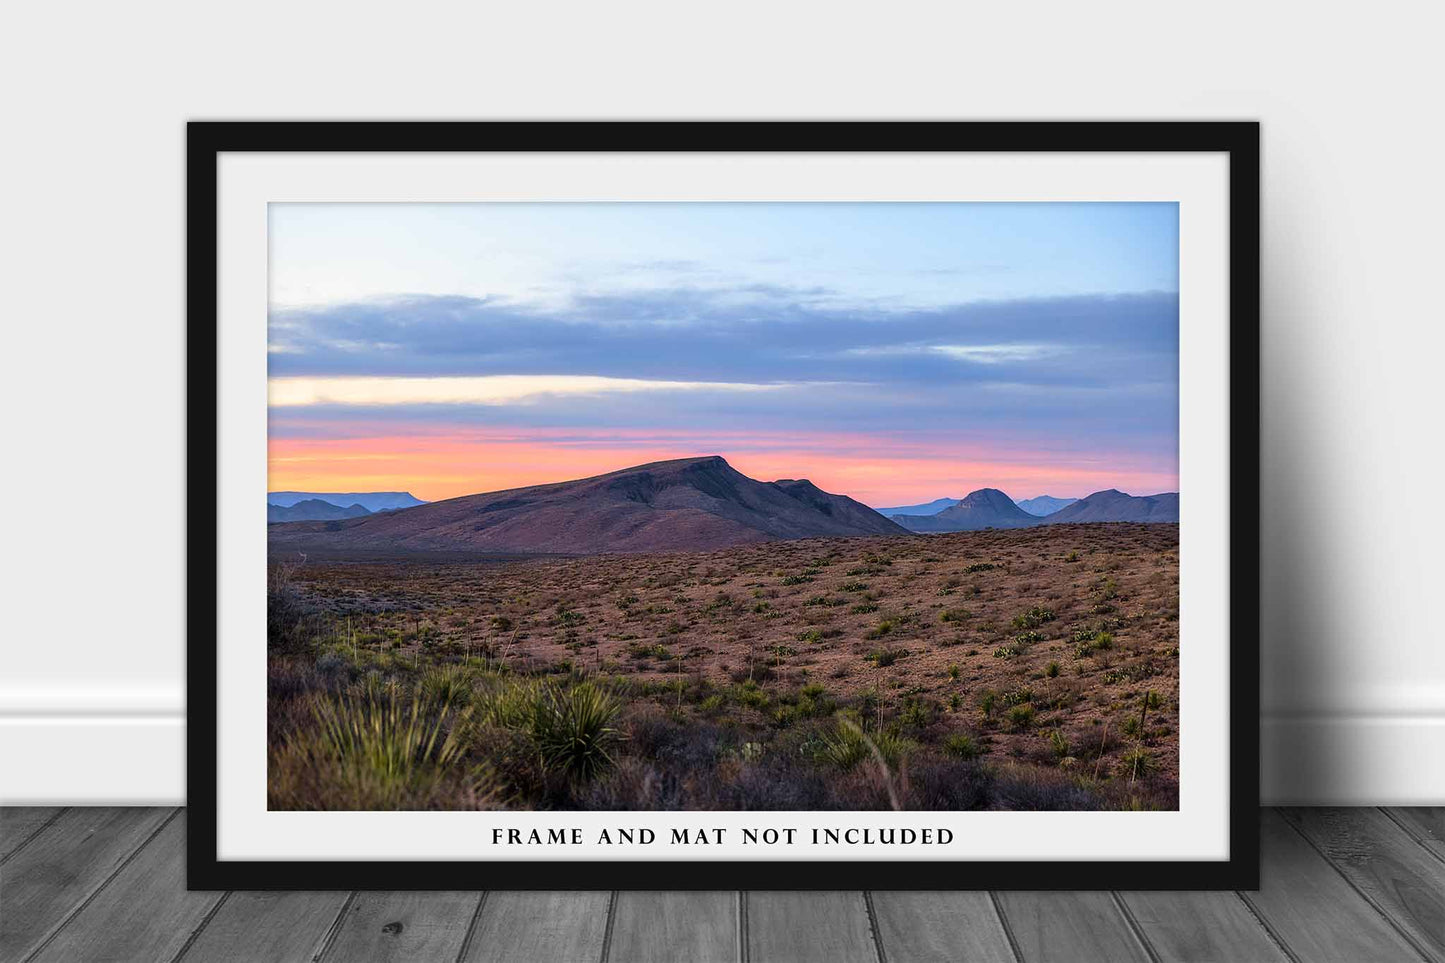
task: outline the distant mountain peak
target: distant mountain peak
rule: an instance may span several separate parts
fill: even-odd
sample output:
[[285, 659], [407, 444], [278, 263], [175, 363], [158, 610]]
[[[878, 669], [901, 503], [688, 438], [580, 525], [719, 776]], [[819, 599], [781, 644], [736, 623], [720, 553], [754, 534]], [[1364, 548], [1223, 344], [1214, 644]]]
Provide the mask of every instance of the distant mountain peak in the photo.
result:
[[300, 502], [315, 500], [343, 508], [359, 505], [371, 512], [396, 510], [426, 503], [407, 492], [361, 492], [339, 493], [288, 491], [278, 491], [267, 493], [267, 504], [288, 508]]
[[1038, 523], [1038, 519], [1019, 508], [1007, 494], [997, 488], [982, 488], [970, 492], [956, 504], [933, 515], [923, 516], [895, 515], [893, 519], [912, 531], [927, 532], [970, 531], [992, 528], [1015, 528], [1028, 527]]
[[806, 479], [755, 480], [737, 471], [719, 454], [649, 463], [588, 478], [460, 497], [391, 513], [329, 525], [303, 524], [271, 528], [272, 544], [313, 545], [320, 548], [374, 551], [451, 551], [578, 554], [610, 552], [709, 551], [738, 544], [772, 539], [905, 533], [904, 529], [853, 499], [825, 492]]
[[[1084, 499], [1068, 501], [1056, 510], [1044, 515], [1032, 514], [997, 488], [985, 488], [971, 492], [956, 505], [932, 515], [925, 516], [898, 514], [889, 517], [913, 532], [946, 532], [1020, 528], [1049, 524], [1105, 522], [1178, 522], [1178, 492], [1147, 496], [1132, 496], [1112, 488], [1093, 493]], [[1041, 502], [1050, 496], [1040, 496], [1030, 502]]]
[[911, 515], [926, 516], [935, 514], [958, 503], [961, 499], [955, 498], [940, 498], [929, 502], [913, 505], [890, 507], [881, 507], [876, 510], [888, 517], [896, 515]]
[[1032, 498], [1017, 501], [1018, 506], [1030, 514], [1041, 517], [1051, 514], [1078, 500], [1073, 498], [1063, 498], [1047, 495], [1040, 495]]

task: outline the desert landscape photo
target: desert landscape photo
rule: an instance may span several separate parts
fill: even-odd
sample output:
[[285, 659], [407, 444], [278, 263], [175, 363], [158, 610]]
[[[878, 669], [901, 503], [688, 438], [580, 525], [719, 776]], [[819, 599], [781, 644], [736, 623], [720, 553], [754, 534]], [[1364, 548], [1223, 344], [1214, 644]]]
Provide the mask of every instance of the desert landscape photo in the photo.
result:
[[689, 204], [272, 205], [267, 524], [268, 807], [295, 810], [1174, 810], [1179, 807], [1178, 209], [1172, 204]]

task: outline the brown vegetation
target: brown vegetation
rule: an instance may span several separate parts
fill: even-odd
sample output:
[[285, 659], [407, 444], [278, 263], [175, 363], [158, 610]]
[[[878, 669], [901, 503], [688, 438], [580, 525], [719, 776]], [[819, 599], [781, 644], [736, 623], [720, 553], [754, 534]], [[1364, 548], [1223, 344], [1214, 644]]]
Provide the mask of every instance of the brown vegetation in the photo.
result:
[[1177, 808], [1178, 793], [1178, 526], [1119, 523], [907, 537], [832, 538], [766, 542], [713, 552], [515, 560], [340, 562], [272, 565], [270, 678], [271, 806], [278, 808], [869, 809]]

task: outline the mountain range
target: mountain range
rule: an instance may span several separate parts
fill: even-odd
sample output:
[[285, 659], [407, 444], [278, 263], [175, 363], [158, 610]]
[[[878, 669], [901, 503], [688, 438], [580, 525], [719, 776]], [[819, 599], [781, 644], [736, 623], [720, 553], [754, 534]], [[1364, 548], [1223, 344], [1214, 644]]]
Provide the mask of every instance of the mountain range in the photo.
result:
[[372, 514], [367, 508], [357, 502], [343, 508], [330, 502], [314, 498], [297, 501], [290, 505], [267, 504], [267, 519], [268, 523], [314, 520], [332, 520], [364, 516]]
[[340, 508], [348, 508], [358, 505], [370, 512], [384, 511], [417, 506], [425, 503], [407, 492], [320, 493], [312, 492], [281, 491], [267, 493], [267, 504], [285, 508], [292, 507], [303, 501], [319, 501]]
[[917, 516], [897, 515], [891, 517], [912, 532], [947, 532], [980, 530], [988, 528], [1017, 528], [1030, 527], [1039, 523], [1039, 518], [1024, 511], [1005, 493], [997, 489], [987, 488], [972, 492], [952, 506], [932, 515]]
[[1046, 517], [1044, 521], [1048, 523], [1077, 523], [1115, 521], [1136, 522], [1179, 522], [1179, 493], [1165, 493], [1149, 496], [1132, 496], [1112, 488], [1089, 495]]
[[807, 480], [757, 481], [735, 470], [720, 455], [658, 462], [584, 479], [460, 497], [358, 518], [296, 522], [271, 526], [267, 535], [273, 547], [323, 547], [330, 550], [588, 554], [608, 552], [708, 551], [770, 539], [907, 533], [903, 527], [851, 498], [822, 491]]
[[[877, 508], [878, 512], [890, 518], [898, 515], [921, 516], [932, 516], [959, 504], [962, 499], [948, 498], [940, 498], [926, 503], [904, 506]], [[1072, 503], [1078, 499], [1042, 495], [1032, 498], [1013, 501], [1016, 505], [1030, 515], [1042, 517], [1051, 514]]]
[[876, 509], [879, 513], [889, 517], [896, 515], [911, 515], [922, 516], [933, 515], [958, 503], [960, 499], [948, 498], [940, 498], [924, 504], [880, 508]]
[[1078, 500], [1071, 498], [1061, 498], [1045, 495], [1041, 495], [1033, 498], [1020, 500], [1015, 503], [1029, 514], [1042, 517], [1056, 512]]
[[956, 505], [933, 515], [892, 515], [892, 520], [913, 532], [946, 532], [1020, 528], [1051, 524], [1102, 522], [1177, 522], [1179, 518], [1179, 493], [1167, 493], [1149, 496], [1132, 496], [1114, 489], [1105, 490], [1068, 503], [1058, 510], [1043, 516], [1032, 515], [1024, 510], [1004, 493], [996, 489], [981, 489], [968, 495]]

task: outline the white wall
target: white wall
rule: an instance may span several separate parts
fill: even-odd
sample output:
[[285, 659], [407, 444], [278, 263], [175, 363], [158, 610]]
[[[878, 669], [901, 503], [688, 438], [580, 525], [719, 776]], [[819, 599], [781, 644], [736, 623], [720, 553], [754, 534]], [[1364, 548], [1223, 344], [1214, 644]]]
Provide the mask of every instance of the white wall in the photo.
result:
[[1438, 54], [1441, 6], [1382, 4], [1331, 13], [1319, 5], [1204, 4], [924, 5], [760, 4], [594, 4], [569, 11], [551, 5], [301, 4], [266, 2], [238, 4], [18, 5], [6, 15], [3, 237], [4, 563], [8, 571], [0, 634], [0, 799], [176, 802], [183, 797], [184, 607], [184, 121], [189, 118], [1080, 118], [1257, 118], [1264, 123], [1264, 786], [1268, 801], [1445, 802], [1445, 655], [1436, 589], [1445, 582], [1445, 487], [1440, 476], [1440, 225], [1445, 224]]

